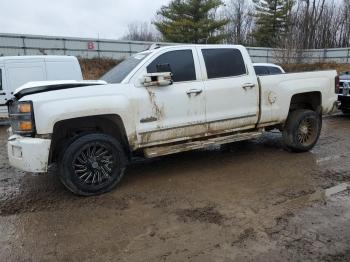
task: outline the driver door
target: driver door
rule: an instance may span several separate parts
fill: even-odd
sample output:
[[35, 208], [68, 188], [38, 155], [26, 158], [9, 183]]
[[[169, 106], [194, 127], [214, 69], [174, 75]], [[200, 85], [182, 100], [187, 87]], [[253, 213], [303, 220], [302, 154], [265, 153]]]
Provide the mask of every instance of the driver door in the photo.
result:
[[173, 84], [168, 86], [141, 87], [137, 88], [137, 97], [141, 97], [138, 101], [139, 115], [137, 126], [138, 143], [143, 146], [168, 142], [184, 140], [203, 134], [207, 132], [205, 109], [205, 95], [203, 83], [201, 80], [201, 74], [197, 52], [195, 48], [175, 48], [167, 49], [159, 53], [148, 62], [144, 67], [142, 74], [157, 72], [157, 69], [170, 67], [173, 74]]

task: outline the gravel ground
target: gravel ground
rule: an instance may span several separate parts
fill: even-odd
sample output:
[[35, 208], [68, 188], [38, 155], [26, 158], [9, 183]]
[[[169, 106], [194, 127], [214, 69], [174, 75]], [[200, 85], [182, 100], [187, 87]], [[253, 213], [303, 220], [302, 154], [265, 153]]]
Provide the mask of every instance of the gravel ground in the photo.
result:
[[282, 149], [280, 133], [270, 133], [257, 140], [238, 143], [218, 149], [202, 150], [144, 161], [137, 161], [130, 166], [124, 179], [117, 189], [106, 195], [88, 198], [75, 197], [59, 183], [55, 167], [46, 175], [37, 176], [15, 170], [8, 165], [6, 149], [6, 127], [0, 127], [0, 144], [3, 149], [0, 155], [0, 261], [217, 261], [350, 261], [350, 190], [332, 194], [327, 189], [350, 181], [350, 117], [339, 115], [324, 119], [324, 128], [320, 141], [311, 153], [291, 154]]

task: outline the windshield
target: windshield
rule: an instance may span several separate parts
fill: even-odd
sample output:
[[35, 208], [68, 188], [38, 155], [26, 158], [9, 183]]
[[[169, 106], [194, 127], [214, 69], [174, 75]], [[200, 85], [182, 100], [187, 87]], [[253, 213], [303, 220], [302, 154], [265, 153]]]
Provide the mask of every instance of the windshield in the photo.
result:
[[139, 53], [128, 58], [119, 64], [104, 75], [100, 78], [100, 80], [104, 80], [108, 83], [121, 83], [130, 72], [143, 60], [152, 52], [148, 52], [146, 53]]
[[350, 80], [350, 74], [348, 73], [340, 73], [340, 77], [339, 75], [341, 81], [342, 79], [343, 81], [346, 80]]

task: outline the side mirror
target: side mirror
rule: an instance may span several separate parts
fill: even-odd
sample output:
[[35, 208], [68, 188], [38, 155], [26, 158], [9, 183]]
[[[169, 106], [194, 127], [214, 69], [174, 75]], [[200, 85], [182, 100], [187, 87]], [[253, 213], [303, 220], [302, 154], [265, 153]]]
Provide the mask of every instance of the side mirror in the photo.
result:
[[170, 72], [160, 72], [156, 73], [150, 73], [145, 75], [143, 81], [142, 79], [142, 83], [145, 87], [158, 86], [168, 86], [173, 84], [172, 73]]

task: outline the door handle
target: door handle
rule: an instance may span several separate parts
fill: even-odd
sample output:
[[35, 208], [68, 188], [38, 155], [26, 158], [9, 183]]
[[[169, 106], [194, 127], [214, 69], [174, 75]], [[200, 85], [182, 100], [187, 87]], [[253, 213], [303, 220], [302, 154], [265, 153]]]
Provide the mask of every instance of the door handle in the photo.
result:
[[253, 83], [245, 83], [247, 84], [243, 84], [242, 88], [245, 90], [247, 90], [249, 87], [251, 89], [255, 87], [255, 84]]
[[204, 90], [196, 89], [192, 89], [186, 92], [188, 96], [189, 95], [190, 97], [191, 94], [195, 94], [196, 96], [202, 93], [203, 91]]

